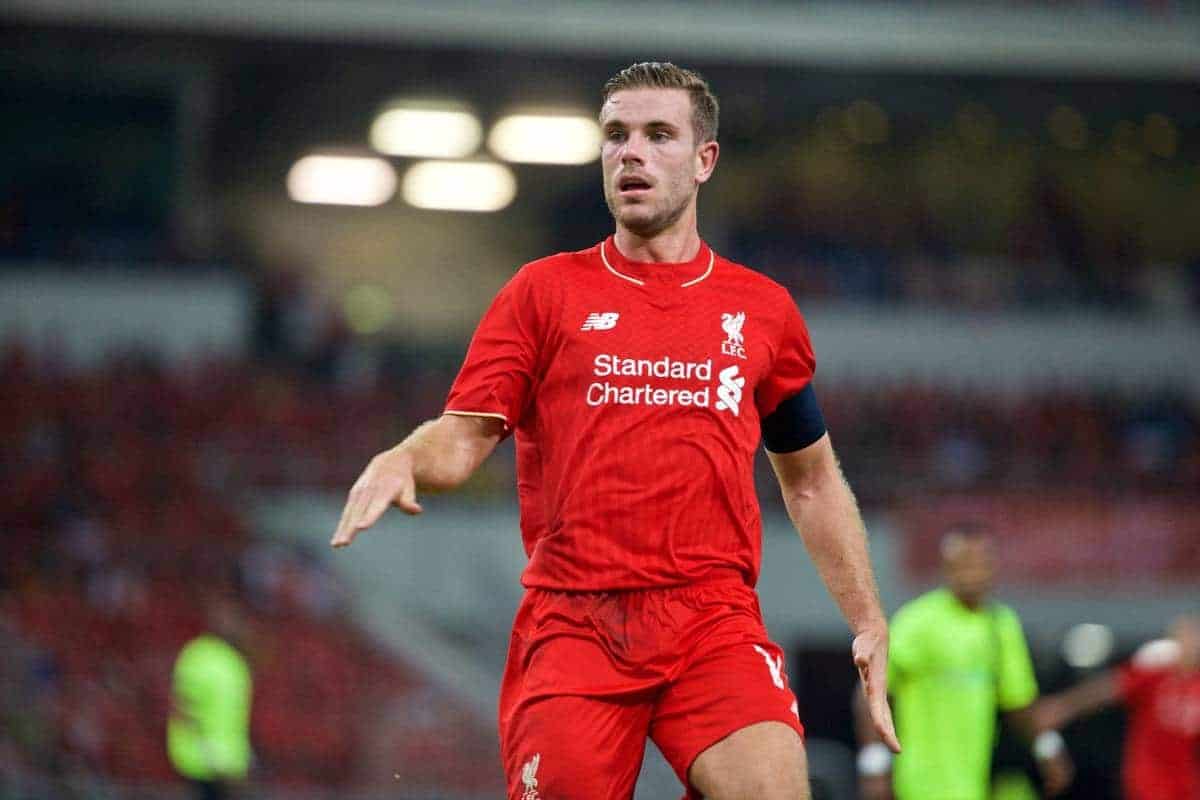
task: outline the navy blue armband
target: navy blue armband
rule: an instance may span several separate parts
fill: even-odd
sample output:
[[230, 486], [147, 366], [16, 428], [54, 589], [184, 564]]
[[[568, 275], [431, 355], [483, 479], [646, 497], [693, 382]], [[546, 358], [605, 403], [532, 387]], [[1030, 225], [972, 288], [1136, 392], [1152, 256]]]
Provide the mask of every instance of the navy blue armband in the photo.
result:
[[826, 426], [811, 382], [802, 391], [782, 401], [775, 410], [761, 421], [762, 438], [767, 449], [775, 453], [790, 453], [804, 448], [819, 440], [826, 431]]

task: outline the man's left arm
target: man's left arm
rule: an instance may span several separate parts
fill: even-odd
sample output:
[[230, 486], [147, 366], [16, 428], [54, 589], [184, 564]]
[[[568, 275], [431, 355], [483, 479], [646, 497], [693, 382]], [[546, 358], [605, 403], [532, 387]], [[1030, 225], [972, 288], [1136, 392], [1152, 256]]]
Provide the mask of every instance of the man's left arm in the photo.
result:
[[1066, 791], [1074, 780], [1074, 764], [1058, 731], [1053, 729], [1039, 729], [1036, 703], [1003, 713], [1005, 724], [1025, 741], [1031, 744], [1034, 757], [1047, 797], [1055, 797]]
[[811, 444], [791, 452], [767, 452], [780, 485], [786, 509], [828, 590], [840, 608], [854, 635], [853, 656], [861, 677], [872, 722], [881, 739], [894, 752], [900, 751], [887, 698], [887, 665], [888, 631], [867, 549], [865, 528], [853, 494], [840, 469], [827, 432]]
[[1036, 705], [1038, 692], [1032, 661], [1020, 621], [1015, 613], [1005, 606], [991, 611], [999, 642], [998, 702], [1006, 724], [1022, 738], [1031, 743], [1034, 756], [1048, 797], [1056, 797], [1068, 788], [1074, 779], [1074, 765], [1060, 734], [1052, 728], [1043, 727]]

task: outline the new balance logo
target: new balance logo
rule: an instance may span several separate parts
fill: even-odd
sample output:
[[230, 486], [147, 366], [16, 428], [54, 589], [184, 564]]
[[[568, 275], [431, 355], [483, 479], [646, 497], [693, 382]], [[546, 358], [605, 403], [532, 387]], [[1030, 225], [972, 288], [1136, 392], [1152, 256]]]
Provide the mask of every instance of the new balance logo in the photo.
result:
[[739, 367], [735, 365], [721, 370], [718, 374], [719, 384], [716, 389], [718, 400], [714, 406], [719, 410], [730, 410], [734, 416], [738, 416], [740, 411], [740, 403], [743, 397], [742, 389], [745, 384], [746, 378], [738, 375]]
[[619, 317], [619, 312], [595, 312], [589, 313], [581, 328], [582, 331], [597, 330], [608, 330], [614, 328]]

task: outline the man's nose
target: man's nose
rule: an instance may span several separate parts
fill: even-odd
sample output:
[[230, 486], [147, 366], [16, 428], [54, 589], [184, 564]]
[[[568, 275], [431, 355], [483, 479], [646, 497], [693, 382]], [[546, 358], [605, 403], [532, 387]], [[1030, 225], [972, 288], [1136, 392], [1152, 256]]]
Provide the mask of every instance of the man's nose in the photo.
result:
[[644, 163], [644, 152], [645, 142], [644, 138], [632, 133], [625, 141], [621, 154], [621, 161], [623, 164], [633, 162], [640, 163]]

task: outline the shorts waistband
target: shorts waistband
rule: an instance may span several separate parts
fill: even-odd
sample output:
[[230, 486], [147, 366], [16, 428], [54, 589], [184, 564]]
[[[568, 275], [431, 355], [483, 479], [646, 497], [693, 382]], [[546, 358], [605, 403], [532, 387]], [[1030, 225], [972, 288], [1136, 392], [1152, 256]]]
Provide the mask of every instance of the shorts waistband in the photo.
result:
[[731, 568], [712, 571], [699, 580], [684, 583], [646, 586], [569, 588], [537, 585], [525, 586], [525, 590], [557, 594], [571, 594], [575, 595], [594, 594], [631, 595], [642, 593], [669, 593], [737, 586], [753, 590], [739, 571]]

